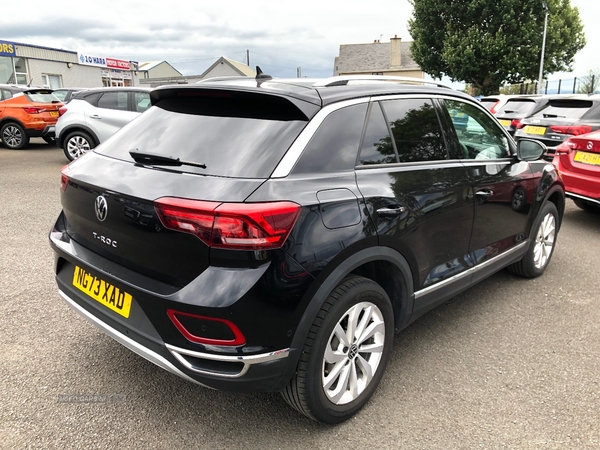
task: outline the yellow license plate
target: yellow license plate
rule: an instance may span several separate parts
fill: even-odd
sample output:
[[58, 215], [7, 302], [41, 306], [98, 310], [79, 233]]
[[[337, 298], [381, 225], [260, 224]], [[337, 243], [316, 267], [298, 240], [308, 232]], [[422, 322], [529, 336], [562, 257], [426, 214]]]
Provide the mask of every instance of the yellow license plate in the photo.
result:
[[505, 127], [506, 127], [510, 126], [511, 122], [510, 120], [499, 120], [500, 124]]
[[132, 296], [107, 282], [98, 278], [90, 273], [79, 267], [75, 266], [72, 285], [80, 290], [95, 300], [124, 317], [128, 319], [130, 312], [132, 300]]
[[578, 151], [574, 157], [574, 161], [587, 164], [596, 165], [600, 165], [600, 154], [595, 154], [584, 152], [582, 152]]
[[59, 112], [57, 111], [50, 111], [50, 116], [54, 117], [58, 117], [59, 116]]
[[545, 127], [533, 126], [529, 126], [529, 125], [524, 128], [524, 131], [529, 134], [542, 135], [546, 134], [546, 129]]

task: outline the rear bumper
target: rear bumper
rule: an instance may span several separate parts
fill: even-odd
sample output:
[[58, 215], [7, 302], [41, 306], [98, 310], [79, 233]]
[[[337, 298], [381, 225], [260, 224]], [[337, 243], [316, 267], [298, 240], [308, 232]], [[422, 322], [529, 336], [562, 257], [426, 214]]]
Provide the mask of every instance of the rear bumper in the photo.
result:
[[[159, 294], [149, 295], [149, 291], [139, 290], [118, 278], [87, 263], [87, 254], [62, 231], [55, 227], [50, 234], [50, 243], [55, 253], [55, 271], [59, 294], [71, 308], [113, 339], [154, 364], [188, 381], [219, 390], [243, 392], [272, 392], [281, 390], [288, 382], [282, 378], [291, 355], [296, 353], [286, 347], [274, 349], [250, 345], [226, 349], [211, 346], [196, 345], [169, 332], [170, 320], [162, 311], [161, 304], [165, 303], [169, 306], [184, 310], [189, 305], [179, 304]], [[133, 297], [130, 317], [124, 318], [78, 289], [72, 283], [75, 265], [95, 270], [99, 277], [130, 293]], [[272, 328], [278, 329], [275, 323]]]
[[26, 128], [26, 133], [30, 138], [33, 137], [55, 137], [55, 126], [54, 124], [52, 125], [48, 125], [41, 129]]

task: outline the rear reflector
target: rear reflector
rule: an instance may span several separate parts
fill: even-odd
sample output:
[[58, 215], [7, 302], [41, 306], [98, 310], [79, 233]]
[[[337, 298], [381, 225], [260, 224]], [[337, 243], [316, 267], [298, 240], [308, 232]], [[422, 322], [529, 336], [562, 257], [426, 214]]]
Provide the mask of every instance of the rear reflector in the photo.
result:
[[229, 320], [217, 318], [201, 316], [168, 309], [167, 313], [172, 322], [184, 337], [191, 342], [213, 345], [238, 346], [245, 344], [246, 340], [244, 336], [237, 326]]
[[572, 135], [576, 136], [588, 133], [592, 131], [592, 127], [588, 125], [568, 126], [558, 126], [554, 125], [549, 127], [553, 132], [560, 134], [565, 134]]
[[293, 227], [300, 212], [300, 206], [295, 203], [285, 201], [264, 203], [224, 203], [172, 198], [167, 197], [155, 200], [155, 208], [165, 228], [193, 234], [199, 238], [210, 247], [238, 250], [262, 250], [279, 248], [283, 246]]

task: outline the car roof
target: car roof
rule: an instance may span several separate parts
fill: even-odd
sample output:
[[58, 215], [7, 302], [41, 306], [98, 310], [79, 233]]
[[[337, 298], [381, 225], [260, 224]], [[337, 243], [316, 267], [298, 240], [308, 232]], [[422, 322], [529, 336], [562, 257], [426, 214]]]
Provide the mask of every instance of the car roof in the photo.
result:
[[72, 89], [84, 90], [88, 93], [100, 92], [123, 91], [149, 92], [153, 89], [152, 88], [142, 87], [136, 87], [133, 86], [129, 87], [109, 87], [87, 88], [69, 88]]
[[167, 96], [169, 91], [176, 90], [224, 90], [252, 92], [293, 97], [319, 106], [323, 106], [340, 101], [373, 96], [379, 96], [399, 94], [446, 95], [454, 96], [473, 101], [472, 97], [454, 90], [439, 83], [418, 78], [369, 76], [342, 77], [344, 76], [321, 79], [293, 78], [289, 79], [281, 78], [256, 79], [248, 77], [223, 77], [204, 80], [191, 85], [166, 85], [153, 89], [151, 96], [154, 103], [163, 96]]

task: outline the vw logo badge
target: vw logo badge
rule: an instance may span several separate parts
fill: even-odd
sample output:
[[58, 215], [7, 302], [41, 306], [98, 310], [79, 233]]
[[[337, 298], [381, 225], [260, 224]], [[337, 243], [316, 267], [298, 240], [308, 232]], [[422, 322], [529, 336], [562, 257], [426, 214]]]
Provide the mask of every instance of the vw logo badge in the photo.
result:
[[106, 219], [107, 215], [107, 202], [105, 198], [101, 195], [96, 198], [95, 205], [95, 211], [97, 219], [102, 222]]
[[590, 150], [594, 149], [593, 148], [593, 143], [592, 141], [588, 141], [587, 145], [587, 149]]

